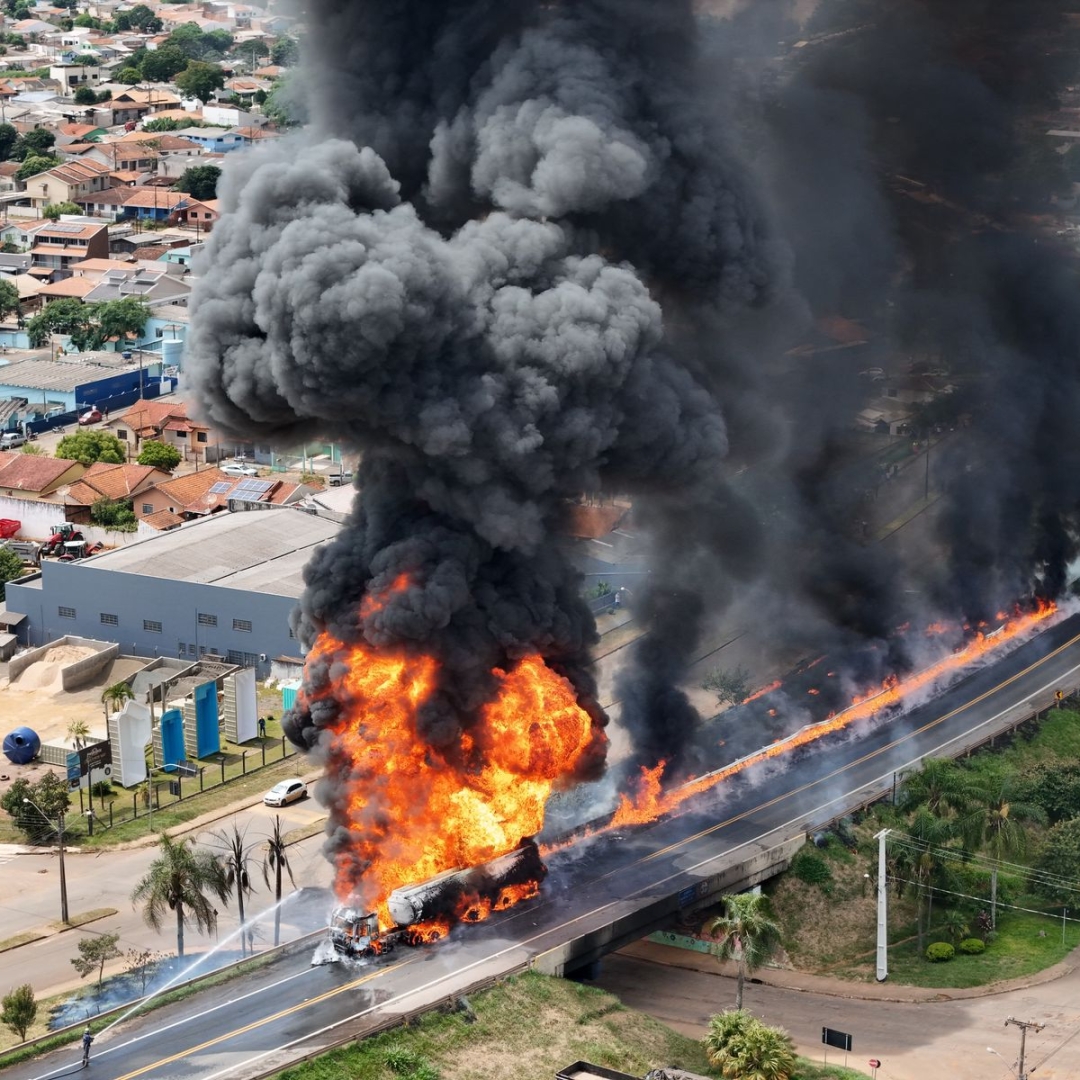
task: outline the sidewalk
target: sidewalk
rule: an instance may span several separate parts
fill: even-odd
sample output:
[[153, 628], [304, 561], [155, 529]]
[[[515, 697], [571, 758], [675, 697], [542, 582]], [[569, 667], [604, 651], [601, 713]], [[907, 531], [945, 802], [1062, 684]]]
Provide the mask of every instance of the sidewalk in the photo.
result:
[[[1062, 961], [1040, 972], [973, 988], [926, 988], [890, 983], [865, 983], [771, 967], [757, 968], [748, 980], [768, 986], [812, 994], [851, 999], [900, 1003], [939, 1002], [986, 997], [1046, 984], [1069, 975], [1080, 966], [1080, 947]], [[732, 978], [737, 977], [737, 965], [732, 961], [721, 963], [709, 955], [643, 940], [624, 947], [620, 953], [646, 962]]]

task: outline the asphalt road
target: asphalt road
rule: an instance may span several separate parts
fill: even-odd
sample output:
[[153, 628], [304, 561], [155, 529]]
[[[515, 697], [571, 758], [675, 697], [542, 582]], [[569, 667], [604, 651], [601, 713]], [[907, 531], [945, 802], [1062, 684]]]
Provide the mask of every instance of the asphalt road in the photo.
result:
[[[580, 931], [599, 927], [661, 895], [672, 894], [715, 872], [732, 854], [764, 834], [782, 828], [794, 833], [827, 821], [871, 788], [880, 791], [891, 785], [892, 773], [977, 731], [989, 732], [1029, 702], [1080, 682], [1080, 618], [1072, 617], [908, 715], [867, 725], [799, 752], [783, 765], [769, 764], [726, 784], [691, 813], [619, 835], [607, 834], [582, 842], [549, 858], [550, 876], [539, 899], [476, 926], [462, 927], [438, 946], [396, 952], [377, 961], [310, 968], [307, 954], [283, 959], [264, 972], [116, 1028], [98, 1041], [93, 1069], [99, 1080], [242, 1077], [258, 1075], [343, 1036], [371, 1030], [397, 1015], [452, 998], [486, 980], [523, 966]], [[59, 1076], [72, 1066], [72, 1051], [4, 1071], [14, 1080]]]
[[[1039, 1080], [1080, 1080], [1080, 1055], [1075, 1046], [1080, 1024], [1080, 968], [1058, 980], [1000, 995], [928, 1002], [888, 1002], [827, 996], [751, 983], [746, 986], [743, 1005], [769, 1024], [783, 1027], [791, 1034], [800, 1053], [820, 1063], [824, 1057], [820, 1031], [824, 1025], [853, 1035], [853, 1049], [847, 1064], [868, 1074], [870, 1058], [882, 1061], [877, 1080], [1005, 1080], [1011, 1075], [1006, 1063], [1014, 1064], [1019, 1045], [1018, 1029], [1003, 1027], [1006, 1016], [1038, 1020], [1045, 1029], [1028, 1035], [1026, 1068]], [[618, 954], [609, 958], [597, 985], [617, 995], [628, 1007], [648, 1013], [694, 1039], [704, 1036], [711, 1015], [734, 1004], [734, 981], [719, 975], [662, 965]], [[828, 1061], [843, 1064], [844, 1052], [829, 1049]], [[1007, 1062], [988, 1053], [987, 1046], [997, 1050]]]

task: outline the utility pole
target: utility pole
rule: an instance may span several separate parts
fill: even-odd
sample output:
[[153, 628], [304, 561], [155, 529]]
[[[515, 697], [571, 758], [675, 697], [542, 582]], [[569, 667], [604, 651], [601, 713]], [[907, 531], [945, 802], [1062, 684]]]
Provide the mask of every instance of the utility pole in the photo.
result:
[[875, 838], [878, 842], [877, 921], [876, 964], [876, 978], [878, 982], [884, 982], [888, 976], [887, 951], [887, 887], [886, 864], [886, 839], [891, 830], [885, 829], [876, 834]]
[[1013, 1025], [1018, 1027], [1021, 1031], [1021, 1040], [1017, 1071], [1017, 1080], [1028, 1080], [1028, 1076], [1025, 1070], [1025, 1058], [1026, 1036], [1029, 1029], [1039, 1032], [1046, 1026], [1040, 1023], [1018, 1020], [1011, 1016], [1005, 1020], [1005, 1026]]
[[[59, 867], [59, 879], [61, 902], [61, 920], [65, 925], [69, 923], [69, 914], [64, 855], [65, 831], [65, 814], [62, 810], [57, 813], [57, 824]], [[23, 803], [34, 807], [43, 818], [51, 823], [49, 815], [31, 799], [24, 797]]]
[[996, 868], [991, 871], [991, 929], [996, 929], [996, 914], [997, 896], [998, 872]]

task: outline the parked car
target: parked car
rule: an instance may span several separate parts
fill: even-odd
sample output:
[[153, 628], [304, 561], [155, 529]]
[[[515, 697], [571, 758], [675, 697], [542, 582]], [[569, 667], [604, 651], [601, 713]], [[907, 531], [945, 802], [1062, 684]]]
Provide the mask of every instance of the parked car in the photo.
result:
[[275, 806], [283, 806], [289, 803], [305, 798], [307, 794], [306, 782], [298, 779], [283, 780], [277, 784], [265, 795], [263, 800], [266, 805]]
[[328, 480], [329, 486], [340, 486], [351, 483], [353, 478], [353, 472], [348, 470], [328, 474]]
[[0, 450], [11, 450], [24, 445], [27, 441], [26, 436], [19, 432], [15, 432], [9, 431], [0, 436]]
[[258, 469], [250, 465], [239, 463], [231, 463], [220, 466], [220, 471], [226, 475], [236, 477], [253, 477], [258, 475]]
[[93, 408], [79, 416], [78, 423], [81, 427], [101, 421], [104, 415], [97, 408]]

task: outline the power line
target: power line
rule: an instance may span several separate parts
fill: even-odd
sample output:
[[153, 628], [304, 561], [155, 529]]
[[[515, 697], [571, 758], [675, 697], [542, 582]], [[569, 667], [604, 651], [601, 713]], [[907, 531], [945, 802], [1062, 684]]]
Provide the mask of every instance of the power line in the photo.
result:
[[935, 855], [941, 858], [979, 867], [1000, 870], [1069, 891], [1080, 894], [1080, 885], [1071, 880], [1037, 868], [1031, 868], [986, 856], [942, 848], [898, 832], [896, 841], [890, 834], [890, 843], [894, 843], [898, 846]]
[[[922, 888], [932, 889], [933, 893], [974, 900], [982, 904], [986, 904], [986, 898], [974, 896], [934, 886], [929, 886], [924, 883], [896, 877], [889, 877], [889, 882], [900, 882]], [[996, 906], [1038, 915], [1057, 921], [1080, 923], [1080, 918], [1061, 916], [1049, 912], [1031, 909], [1012, 904], [1008, 904], [999, 900]]]

